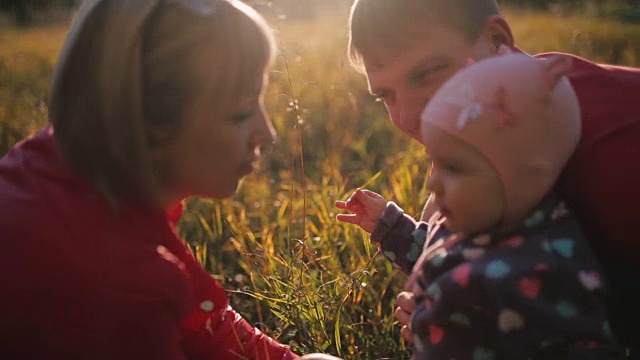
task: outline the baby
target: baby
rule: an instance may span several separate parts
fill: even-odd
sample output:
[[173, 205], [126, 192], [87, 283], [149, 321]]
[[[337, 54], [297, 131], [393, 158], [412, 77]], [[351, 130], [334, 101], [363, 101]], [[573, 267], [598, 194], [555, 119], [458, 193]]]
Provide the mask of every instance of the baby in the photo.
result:
[[338, 215], [339, 220], [359, 225], [371, 233], [371, 240], [379, 246], [387, 257], [407, 273], [413, 271], [410, 284], [418, 301], [411, 320], [415, 359], [527, 359], [531, 358], [578, 359], [607, 359], [619, 357], [618, 348], [610, 331], [604, 304], [603, 281], [599, 267], [573, 215], [552, 189], [578, 142], [581, 125], [579, 104], [571, 86], [564, 76], [571, 66], [570, 59], [560, 56], [539, 60], [526, 55], [511, 53], [469, 65], [456, 74], [434, 95], [421, 115], [421, 139], [432, 161], [428, 184], [438, 210], [427, 223], [417, 223], [395, 204], [370, 191], [360, 189], [347, 201], [335, 205], [353, 213]]

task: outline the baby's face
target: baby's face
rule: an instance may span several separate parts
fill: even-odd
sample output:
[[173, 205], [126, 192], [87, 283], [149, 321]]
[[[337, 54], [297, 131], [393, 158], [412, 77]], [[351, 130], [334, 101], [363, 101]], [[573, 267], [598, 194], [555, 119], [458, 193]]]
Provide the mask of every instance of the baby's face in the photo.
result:
[[425, 132], [423, 140], [432, 161], [432, 165], [427, 184], [430, 190], [435, 196], [435, 202], [440, 211], [446, 218], [445, 225], [449, 230], [457, 232], [474, 233], [489, 231], [500, 224], [505, 208], [504, 191], [497, 173], [491, 164], [474, 148], [443, 131], [435, 127], [430, 127], [429, 131]]
[[[474, 182], [485, 181], [474, 185], [477, 189], [482, 185], [493, 191], [499, 186], [491, 183], [497, 178], [502, 189], [501, 198], [504, 207], [499, 231], [507, 231], [519, 226], [547, 193], [551, 191], [563, 168], [576, 146], [580, 136], [581, 121], [578, 100], [567, 79], [563, 77], [571, 65], [571, 60], [561, 56], [541, 60], [520, 54], [507, 54], [478, 62], [460, 71], [440, 88], [426, 107], [421, 116], [423, 142], [435, 159], [441, 163], [453, 156], [452, 147], [461, 153], [470, 153], [464, 157], [474, 158], [470, 151], [463, 151], [465, 146], [480, 153], [475, 162]], [[483, 190], [484, 194], [474, 194], [465, 186], [464, 190], [455, 190], [464, 194], [461, 205], [476, 208], [474, 196], [489, 196], [490, 192]], [[494, 213], [477, 215], [483, 226], [489, 225], [485, 218]], [[488, 168], [493, 170], [492, 181], [487, 183]], [[456, 185], [469, 177], [456, 176]], [[481, 206], [494, 208], [484, 204], [493, 204], [488, 197]], [[454, 212], [451, 219], [458, 218]], [[479, 225], [472, 230], [480, 230]], [[443, 206], [448, 207], [446, 199]], [[486, 177], [481, 179], [478, 174]]]

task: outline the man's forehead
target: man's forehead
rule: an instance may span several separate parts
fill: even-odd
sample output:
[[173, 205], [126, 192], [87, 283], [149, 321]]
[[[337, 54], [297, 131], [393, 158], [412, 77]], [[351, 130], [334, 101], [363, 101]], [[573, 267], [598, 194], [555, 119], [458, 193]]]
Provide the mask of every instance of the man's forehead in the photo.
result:
[[378, 48], [369, 49], [363, 56], [363, 63], [367, 72], [380, 72], [393, 67], [397, 64], [402, 62], [406, 58], [406, 54], [412, 51], [412, 48], [408, 46], [401, 46], [398, 44], [390, 45], [384, 49], [379, 49], [384, 47], [379, 45]]
[[412, 25], [395, 28], [392, 32], [376, 36], [370, 35], [367, 39], [363, 41], [359, 50], [364, 62], [374, 67], [388, 66], [400, 59], [404, 58], [407, 54], [433, 48], [438, 39], [434, 35], [435, 32], [431, 27], [424, 24], [410, 24]]
[[368, 61], [364, 61], [365, 70], [370, 81], [383, 80], [389, 77], [395, 78], [402, 77], [409, 75], [413, 72], [419, 71], [440, 65], [444, 62], [448, 62], [454, 59], [452, 55], [439, 52], [420, 51], [408, 52], [386, 59], [376, 59]]

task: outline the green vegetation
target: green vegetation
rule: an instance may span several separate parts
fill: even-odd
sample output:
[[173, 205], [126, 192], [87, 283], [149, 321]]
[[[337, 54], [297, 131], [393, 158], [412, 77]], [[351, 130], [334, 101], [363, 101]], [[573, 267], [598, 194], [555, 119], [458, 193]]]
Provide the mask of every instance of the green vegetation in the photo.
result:
[[[336, 223], [333, 201], [346, 198], [356, 187], [368, 187], [399, 203], [411, 214], [417, 214], [427, 194], [423, 179], [429, 162], [423, 150], [396, 131], [388, 120], [383, 107], [368, 95], [364, 78], [350, 67], [346, 58], [346, 17], [333, 15], [329, 18], [303, 22], [273, 20], [280, 43], [281, 52], [272, 75], [266, 101], [279, 135], [279, 141], [263, 160], [263, 169], [246, 178], [237, 196], [225, 201], [190, 200], [180, 226], [181, 235], [194, 247], [197, 256], [230, 292], [233, 306], [255, 324], [301, 353], [320, 351], [340, 355], [348, 359], [408, 358], [408, 349], [401, 340], [393, 316], [395, 297], [402, 287], [406, 277], [393, 268], [369, 243], [367, 235], [354, 227]], [[66, 30], [66, 26], [42, 26], [37, 28], [0, 28], [0, 154], [4, 154], [15, 142], [42, 127], [46, 121], [47, 88], [53, 64]], [[577, 16], [561, 16], [538, 12], [513, 10], [506, 13], [521, 48], [532, 53], [552, 50], [572, 52], [599, 61], [635, 65], [640, 63], [640, 26]]]

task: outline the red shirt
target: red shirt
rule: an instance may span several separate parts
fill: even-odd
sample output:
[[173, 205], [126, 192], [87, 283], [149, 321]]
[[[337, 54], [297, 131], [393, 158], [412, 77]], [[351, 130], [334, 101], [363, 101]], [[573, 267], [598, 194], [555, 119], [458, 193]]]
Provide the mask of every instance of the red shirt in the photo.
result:
[[[638, 240], [640, 216], [640, 154], [640, 69], [596, 64], [573, 55], [573, 69], [568, 75], [578, 97], [582, 112], [582, 133], [581, 140], [572, 159], [567, 166], [561, 186], [562, 193], [579, 214], [586, 232], [593, 241], [598, 251], [607, 257], [629, 262], [634, 264], [634, 269], [640, 276], [640, 240]], [[544, 57], [552, 54], [539, 55]]]
[[164, 210], [135, 200], [127, 202], [116, 212], [62, 161], [52, 135], [46, 130], [15, 146], [0, 162], [0, 295], [0, 358], [93, 359], [214, 359], [218, 360], [261, 359], [297, 359], [296, 355], [251, 326], [230, 308], [225, 292], [199, 264], [185, 245], [177, 237]]
[[[634, 68], [596, 64], [573, 55], [573, 68], [568, 77], [578, 97], [582, 112], [582, 136], [577, 150], [566, 168], [564, 176], [560, 183], [560, 191], [576, 213], [587, 236], [610, 278], [612, 297], [610, 301], [610, 310], [618, 327], [628, 336], [632, 336], [631, 345], [640, 346], [640, 314], [636, 307], [640, 300], [640, 69]], [[553, 54], [538, 55], [545, 57]]]

